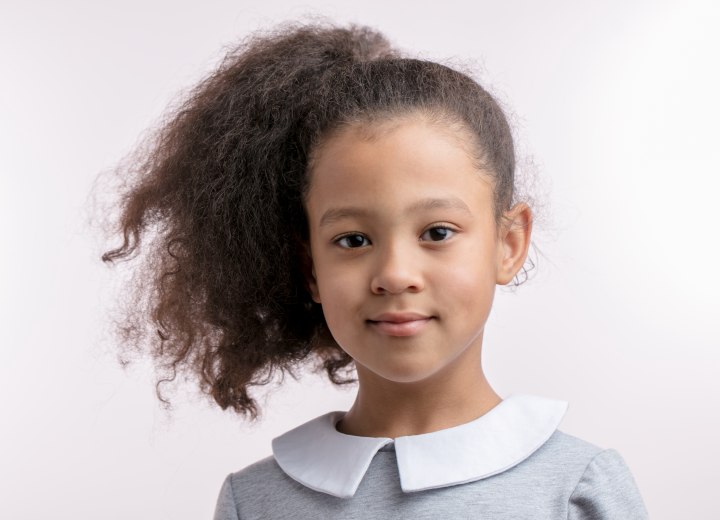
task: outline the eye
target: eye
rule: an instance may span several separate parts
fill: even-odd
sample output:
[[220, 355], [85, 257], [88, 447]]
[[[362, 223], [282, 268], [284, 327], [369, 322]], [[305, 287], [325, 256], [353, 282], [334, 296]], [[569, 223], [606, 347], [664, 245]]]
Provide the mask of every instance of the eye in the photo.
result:
[[358, 234], [348, 234], [350, 235], [345, 235], [333, 241], [338, 244], [344, 248], [359, 248], [367, 244], [362, 241], [369, 242], [365, 236]]
[[425, 231], [422, 236], [428, 235], [431, 242], [432, 241], [443, 241], [452, 236], [453, 233], [455, 233], [455, 230], [449, 227], [445, 226], [434, 226]]

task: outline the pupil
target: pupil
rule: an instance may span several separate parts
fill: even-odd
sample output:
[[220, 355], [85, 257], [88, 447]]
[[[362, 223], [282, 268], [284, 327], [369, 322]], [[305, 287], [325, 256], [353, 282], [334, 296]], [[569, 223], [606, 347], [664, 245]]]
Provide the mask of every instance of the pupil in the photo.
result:
[[430, 231], [431, 238], [441, 240], [447, 236], [447, 232], [448, 230], [444, 228], [432, 228]]
[[348, 237], [348, 240], [351, 246], [362, 246], [363, 242], [363, 237], [362, 237], [358, 235], [352, 235]]

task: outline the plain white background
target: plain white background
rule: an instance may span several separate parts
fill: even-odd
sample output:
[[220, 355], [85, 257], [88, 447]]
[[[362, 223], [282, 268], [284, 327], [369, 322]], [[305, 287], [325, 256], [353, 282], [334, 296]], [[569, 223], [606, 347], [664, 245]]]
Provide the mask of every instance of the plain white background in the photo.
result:
[[89, 190], [96, 175], [113, 167], [180, 92], [213, 68], [224, 47], [253, 30], [307, 14], [322, 14], [340, 22], [355, 21], [382, 29], [397, 45], [427, 58], [473, 60], [484, 84], [510, 109], [523, 155], [533, 158], [541, 179], [535, 190], [545, 202], [546, 223], [535, 238], [543, 252], [535, 278], [515, 292], [499, 291], [486, 333], [484, 362], [489, 379], [500, 394], [530, 393], [568, 400], [571, 407], [560, 429], [596, 444], [617, 449], [629, 464], [654, 520], [716, 517], [717, 466], [720, 461], [720, 358], [718, 258], [718, 157], [720, 13], [712, 1], [626, 1], [402, 2], [242, 1], [7, 2], [0, 3], [0, 296], [0, 517], [16, 519], [210, 518], [222, 480], [229, 473], [269, 454], [271, 438], [323, 412], [349, 408], [354, 392], [337, 390], [319, 376], [291, 379], [260, 402], [267, 405], [262, 423], [249, 425], [198, 398], [190, 383], [179, 383], [173, 416], [167, 416], [156, 402], [152, 366], [141, 362], [123, 372], [115, 358], [107, 317], [122, 269], [108, 269], [98, 258], [109, 245], [87, 227]]

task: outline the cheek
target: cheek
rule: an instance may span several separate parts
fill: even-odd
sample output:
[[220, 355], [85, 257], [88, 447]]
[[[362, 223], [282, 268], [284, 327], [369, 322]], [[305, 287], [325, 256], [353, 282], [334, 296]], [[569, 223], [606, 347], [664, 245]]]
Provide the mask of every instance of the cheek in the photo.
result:
[[326, 318], [329, 322], [332, 316], [342, 316], [356, 308], [365, 294], [362, 276], [350, 266], [326, 265], [321, 263], [317, 266], [316, 274], [320, 296]]
[[345, 286], [352, 280], [352, 272], [351, 270], [336, 263], [321, 260], [315, 263], [316, 269], [316, 275], [319, 287], [323, 296], [328, 297], [337, 291], [342, 291]]
[[458, 263], [452, 266], [438, 271], [435, 277], [436, 281], [433, 285], [437, 288], [438, 294], [450, 304], [462, 311], [462, 314], [468, 314], [479, 306], [488, 306], [492, 301], [495, 288], [495, 274], [493, 264], [486, 259], [481, 259], [476, 256], [470, 256], [466, 258], [475, 258], [475, 261]]
[[354, 340], [358, 324], [362, 318], [360, 311], [362, 302], [359, 296], [358, 277], [335, 272], [323, 272], [319, 279], [319, 286], [322, 308], [326, 323], [331, 334], [340, 347], [349, 354], [353, 355], [352, 345], [356, 342]]

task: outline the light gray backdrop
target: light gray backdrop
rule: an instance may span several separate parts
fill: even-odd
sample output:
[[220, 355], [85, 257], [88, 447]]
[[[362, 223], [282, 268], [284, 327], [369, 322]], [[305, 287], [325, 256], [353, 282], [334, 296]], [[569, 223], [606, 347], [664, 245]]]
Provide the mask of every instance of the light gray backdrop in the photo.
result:
[[0, 2], [0, 317], [0, 518], [37, 519], [209, 518], [224, 476], [270, 453], [270, 438], [325, 411], [348, 409], [354, 393], [336, 390], [317, 376], [291, 381], [269, 398], [263, 423], [251, 427], [181, 390], [175, 397], [176, 413], [168, 420], [155, 400], [153, 372], [147, 363], [123, 372], [115, 361], [105, 315], [120, 273], [99, 263], [104, 244], [86, 228], [87, 196], [96, 173], [112, 167], [160, 115], [167, 103], [217, 63], [222, 49], [250, 30], [311, 13], [376, 26], [400, 46], [428, 58], [474, 60], [484, 82], [511, 110], [523, 155], [533, 157], [541, 180], [534, 190], [544, 196], [546, 222], [535, 238], [543, 252], [536, 278], [514, 293], [500, 291], [486, 332], [485, 363], [489, 379], [501, 395], [531, 393], [569, 400], [570, 409], [560, 429], [624, 454], [655, 520], [716, 517], [720, 428], [718, 226], [719, 10], [711, 1], [512, 1], [292, 2], [288, 0], [243, 1], [7, 2]]

